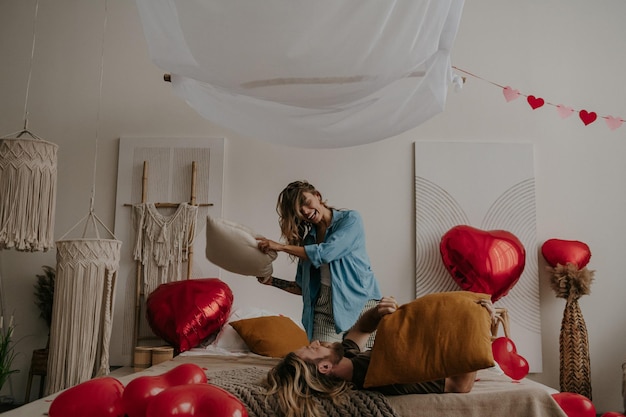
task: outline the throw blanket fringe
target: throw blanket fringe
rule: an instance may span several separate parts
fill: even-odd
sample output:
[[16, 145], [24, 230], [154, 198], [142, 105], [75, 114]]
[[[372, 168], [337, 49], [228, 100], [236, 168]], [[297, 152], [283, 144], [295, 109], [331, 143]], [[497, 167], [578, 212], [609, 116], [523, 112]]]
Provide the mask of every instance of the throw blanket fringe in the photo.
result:
[[[276, 416], [277, 403], [271, 398], [266, 398], [261, 382], [267, 373], [267, 369], [252, 367], [244, 368], [207, 374], [210, 383], [230, 392], [242, 401], [246, 407], [250, 417], [272, 417]], [[388, 402], [385, 396], [378, 392], [365, 390], [351, 390], [346, 402], [337, 406], [329, 399], [317, 397], [315, 399], [321, 411], [321, 415], [329, 417], [357, 416], [370, 417], [398, 417], [398, 415]]]

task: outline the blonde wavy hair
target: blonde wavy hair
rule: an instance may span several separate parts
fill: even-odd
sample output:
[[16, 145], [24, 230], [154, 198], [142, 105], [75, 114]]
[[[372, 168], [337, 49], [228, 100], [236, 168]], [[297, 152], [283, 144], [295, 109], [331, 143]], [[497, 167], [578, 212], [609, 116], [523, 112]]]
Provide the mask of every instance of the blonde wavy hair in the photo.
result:
[[281, 191], [278, 197], [276, 209], [279, 216], [279, 224], [282, 236], [286, 241], [290, 245], [300, 246], [305, 235], [307, 234], [311, 227], [310, 223], [301, 215], [300, 210], [305, 201], [304, 193], [307, 192], [319, 197], [322, 203], [325, 207], [330, 208], [323, 199], [321, 193], [312, 185], [306, 181], [294, 181]]
[[331, 399], [335, 405], [340, 404], [345, 400], [347, 394], [352, 388], [352, 384], [344, 380], [319, 373], [316, 364], [307, 362], [291, 352], [274, 367], [269, 371], [265, 381], [266, 394], [268, 398], [273, 398], [278, 406], [280, 415], [284, 417], [314, 417], [321, 416], [314, 397], [323, 397]]

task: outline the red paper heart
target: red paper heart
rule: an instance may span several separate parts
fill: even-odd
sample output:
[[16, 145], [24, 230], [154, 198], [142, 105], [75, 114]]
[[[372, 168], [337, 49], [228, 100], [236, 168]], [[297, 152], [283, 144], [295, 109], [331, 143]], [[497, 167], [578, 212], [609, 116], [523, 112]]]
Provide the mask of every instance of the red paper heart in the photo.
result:
[[578, 270], [584, 268], [590, 260], [591, 254], [589, 247], [584, 243], [579, 241], [555, 239], [548, 239], [542, 246], [541, 250], [542, 254], [546, 260], [552, 267], [556, 267], [557, 264], [564, 265], [571, 263], [577, 266]]
[[511, 233], [503, 230], [484, 231], [465, 225], [460, 225], [452, 228], [441, 238], [440, 251], [446, 269], [463, 290], [490, 294], [493, 302], [506, 295], [519, 279], [525, 266], [525, 249], [519, 240]]
[[216, 278], [208, 278], [204, 279], [193, 279], [162, 284], [153, 291], [149, 296], [146, 303], [146, 316], [149, 324], [154, 333], [183, 352], [195, 347], [211, 335], [219, 330], [227, 321], [233, 302], [233, 295], [228, 285]]
[[506, 337], [498, 337], [492, 343], [492, 352], [495, 360], [506, 375], [515, 380], [519, 380], [525, 377], [529, 371], [529, 365], [525, 358], [518, 354], [516, 347], [513, 341]]
[[585, 110], [580, 110], [579, 115], [580, 118], [586, 126], [594, 122], [597, 118], [597, 114], [594, 112], [588, 112]]
[[532, 108], [533, 110], [543, 106], [545, 103], [544, 99], [530, 95], [527, 97], [527, 101]]
[[122, 383], [116, 379], [111, 377], [99, 377], [76, 385], [60, 393], [51, 403], [48, 413], [49, 417], [87, 416], [98, 417], [124, 417], [125, 413], [123, 405], [122, 398], [124, 387]]
[[568, 417], [596, 417], [596, 412], [595, 407], [591, 401], [586, 397], [580, 394], [571, 392], [561, 392], [552, 394], [552, 396]]

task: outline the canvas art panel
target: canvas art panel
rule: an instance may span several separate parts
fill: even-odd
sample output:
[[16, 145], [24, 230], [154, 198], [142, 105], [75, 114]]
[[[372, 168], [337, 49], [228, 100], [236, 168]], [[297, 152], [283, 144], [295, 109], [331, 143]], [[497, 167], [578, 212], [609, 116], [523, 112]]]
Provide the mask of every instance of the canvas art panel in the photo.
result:
[[452, 228], [459, 225], [467, 225], [482, 231], [504, 230], [514, 235], [524, 246], [526, 254], [523, 272], [508, 294], [495, 301], [495, 306], [507, 308], [510, 321], [510, 337], [515, 343], [519, 354], [529, 362], [531, 372], [541, 372], [542, 367], [538, 267], [538, 246], [536, 237], [534, 164], [533, 145], [524, 143], [484, 143], [425, 141], [414, 143], [415, 167], [416, 270], [416, 297], [435, 292], [460, 290], [459, 285], [445, 267], [440, 250], [441, 239]]

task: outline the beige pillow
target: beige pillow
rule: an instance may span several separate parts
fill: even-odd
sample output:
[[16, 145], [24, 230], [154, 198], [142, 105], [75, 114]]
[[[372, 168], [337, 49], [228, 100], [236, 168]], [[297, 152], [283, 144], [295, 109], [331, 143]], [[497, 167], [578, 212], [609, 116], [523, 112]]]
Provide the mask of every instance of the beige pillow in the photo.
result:
[[285, 356], [289, 353], [301, 347], [309, 344], [306, 332], [291, 319], [285, 316], [264, 316], [254, 318], [238, 320], [230, 323], [247, 345], [251, 351], [257, 354], [277, 358], [281, 358]]
[[266, 254], [258, 249], [257, 235], [250, 229], [244, 226], [224, 219], [207, 216], [206, 237], [206, 256], [208, 260], [221, 268], [231, 272], [243, 275], [259, 277], [270, 277], [273, 271], [272, 262], [277, 258], [277, 254], [274, 250]]
[[402, 306], [394, 313], [384, 317], [378, 327], [375, 341], [372, 349], [370, 365], [367, 372], [364, 384], [365, 388], [400, 383], [412, 383], [432, 380], [469, 372], [493, 366], [494, 362], [491, 346], [491, 316], [487, 308], [479, 304], [478, 300], [490, 300], [490, 295], [464, 291], [455, 291], [426, 295]]

